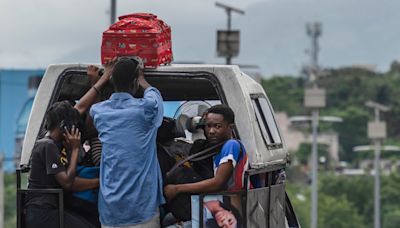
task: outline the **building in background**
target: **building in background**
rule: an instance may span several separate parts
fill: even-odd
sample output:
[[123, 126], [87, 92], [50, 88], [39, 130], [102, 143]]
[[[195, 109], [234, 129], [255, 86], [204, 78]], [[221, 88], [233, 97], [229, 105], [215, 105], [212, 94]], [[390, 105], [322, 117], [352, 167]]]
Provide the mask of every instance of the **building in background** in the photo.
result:
[[29, 90], [29, 83], [35, 84], [33, 79], [29, 80], [29, 78], [42, 77], [44, 70], [40, 69], [0, 69], [0, 153], [3, 153], [6, 160], [7, 161], [4, 166], [5, 171], [10, 172], [15, 171], [15, 164], [14, 159], [16, 150], [16, 138], [21, 136], [25, 130], [30, 111], [31, 105], [34, 96], [35, 90]]
[[37, 75], [35, 76], [30, 76], [28, 79], [28, 98], [25, 102], [20, 111], [16, 122], [15, 147], [14, 154], [15, 167], [17, 167], [19, 164], [20, 159], [21, 155], [23, 142], [27, 125], [32, 107], [34, 99], [36, 93], [42, 78], [42, 75]]
[[[286, 113], [284, 112], [277, 112], [275, 116], [277, 123], [280, 128], [281, 132], [286, 140], [285, 141], [287, 148], [290, 152], [296, 152], [300, 147], [301, 143], [307, 143], [311, 144], [312, 140], [312, 136], [297, 129], [293, 127]], [[339, 135], [335, 132], [323, 132], [318, 134], [318, 140], [317, 140], [319, 144], [323, 144], [328, 146], [328, 151], [332, 164], [335, 165], [339, 162]]]

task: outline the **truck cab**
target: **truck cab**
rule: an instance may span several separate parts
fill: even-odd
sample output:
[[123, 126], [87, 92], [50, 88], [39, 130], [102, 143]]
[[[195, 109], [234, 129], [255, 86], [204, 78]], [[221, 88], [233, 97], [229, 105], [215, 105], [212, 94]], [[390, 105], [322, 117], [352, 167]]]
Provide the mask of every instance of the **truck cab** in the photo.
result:
[[[275, 120], [273, 108], [262, 86], [240, 70], [239, 66], [229, 65], [172, 65], [153, 68], [146, 68], [144, 74], [147, 81], [161, 92], [164, 102], [165, 114], [175, 120], [178, 126], [185, 133], [184, 137], [189, 141], [194, 141], [198, 136], [191, 127], [190, 121], [201, 115], [204, 110], [215, 104], [225, 104], [231, 107], [235, 114], [235, 125], [234, 134], [245, 146], [249, 160], [250, 169], [246, 173], [247, 189], [233, 194], [238, 195], [241, 200], [239, 211], [243, 219], [243, 227], [300, 227], [295, 214], [285, 190], [285, 181], [276, 181], [276, 175], [284, 171], [288, 161], [288, 155], [285, 144]], [[62, 64], [60, 65], [50, 65], [46, 71], [37, 92], [30, 115], [23, 145], [19, 169], [17, 171], [17, 201], [18, 227], [24, 227], [21, 222], [23, 207], [22, 198], [24, 193], [29, 190], [22, 188], [23, 184], [19, 175], [29, 172], [31, 153], [36, 140], [43, 136], [45, 113], [54, 102], [65, 100], [78, 101], [90, 88], [89, 80], [86, 74], [87, 64]], [[250, 178], [256, 174], [261, 180], [261, 186], [250, 188]], [[107, 87], [101, 94], [106, 98], [112, 93], [112, 87]], [[206, 227], [202, 221], [202, 210], [200, 210], [200, 227]], [[200, 195], [200, 204], [202, 209], [202, 200], [207, 195]], [[62, 210], [62, 202], [59, 209]], [[221, 193], [228, 195], [232, 193]]]

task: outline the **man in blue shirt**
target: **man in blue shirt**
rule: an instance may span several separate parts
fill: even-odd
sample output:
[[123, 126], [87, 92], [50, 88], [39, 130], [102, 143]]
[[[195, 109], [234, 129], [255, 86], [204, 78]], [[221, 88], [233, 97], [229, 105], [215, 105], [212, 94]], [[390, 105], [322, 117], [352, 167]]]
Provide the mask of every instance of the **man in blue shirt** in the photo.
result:
[[[162, 191], [162, 178], [156, 152], [156, 135], [163, 118], [163, 101], [159, 91], [147, 83], [137, 61], [123, 57], [116, 63], [112, 70], [111, 80], [115, 91], [108, 100], [96, 104], [91, 107], [90, 113], [102, 144], [102, 151], [100, 175], [99, 210], [101, 227], [160, 227], [158, 209], [159, 205], [164, 203]], [[144, 98], [136, 98], [132, 96], [140, 87], [144, 90]]]

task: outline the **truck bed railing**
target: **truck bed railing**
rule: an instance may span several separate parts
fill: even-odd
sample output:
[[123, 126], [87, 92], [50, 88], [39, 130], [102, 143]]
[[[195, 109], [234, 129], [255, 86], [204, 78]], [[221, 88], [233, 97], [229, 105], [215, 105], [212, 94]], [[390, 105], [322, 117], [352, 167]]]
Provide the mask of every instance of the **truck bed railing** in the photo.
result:
[[25, 167], [24, 169], [17, 169], [16, 171], [17, 183], [16, 205], [17, 211], [17, 228], [25, 228], [25, 212], [26, 214], [25, 205], [25, 199], [26, 195], [31, 193], [52, 194], [56, 194], [58, 195], [58, 199], [59, 221], [59, 228], [64, 228], [64, 206], [63, 193], [63, 189], [21, 189], [21, 173], [27, 173], [30, 169]]

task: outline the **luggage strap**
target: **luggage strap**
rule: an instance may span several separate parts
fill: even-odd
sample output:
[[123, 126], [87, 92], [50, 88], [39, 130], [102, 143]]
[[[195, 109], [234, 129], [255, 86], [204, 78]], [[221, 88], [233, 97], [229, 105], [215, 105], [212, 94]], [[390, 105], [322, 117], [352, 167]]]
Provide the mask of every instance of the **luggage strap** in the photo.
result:
[[177, 168], [183, 164], [188, 161], [199, 161], [213, 156], [220, 152], [218, 151], [213, 152], [211, 153], [207, 153], [217, 148], [225, 143], [227, 141], [223, 141], [215, 145], [196, 153], [189, 156], [175, 164], [166, 174], [166, 177], [169, 178], [169, 177]]

